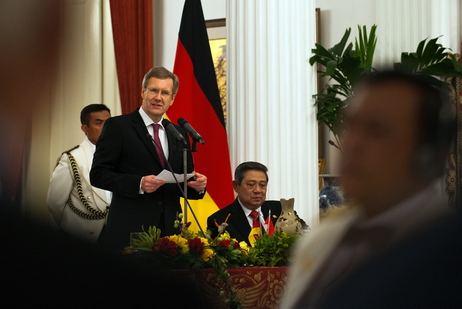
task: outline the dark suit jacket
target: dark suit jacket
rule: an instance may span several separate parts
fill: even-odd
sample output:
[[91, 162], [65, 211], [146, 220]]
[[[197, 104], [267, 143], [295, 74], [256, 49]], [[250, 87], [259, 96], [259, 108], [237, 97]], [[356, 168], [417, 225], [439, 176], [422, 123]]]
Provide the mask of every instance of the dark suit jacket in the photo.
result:
[[381, 255], [358, 268], [336, 285], [325, 296], [318, 308], [355, 308], [462, 308], [462, 216], [460, 212], [434, 225], [429, 228], [400, 244], [388, 250]]
[[[151, 194], [139, 194], [141, 180], [143, 176], [159, 174], [162, 170], [159, 159], [154, 147], [152, 140], [138, 111], [129, 114], [110, 118], [106, 122], [97, 144], [90, 176], [92, 185], [114, 192], [106, 226], [103, 242], [109, 250], [119, 251], [129, 244], [130, 232], [141, 231], [143, 225], [146, 230], [150, 226], [160, 227], [164, 217], [165, 227], [161, 234], [166, 236], [180, 232], [173, 227], [177, 212], [181, 212], [181, 206], [179, 200], [181, 193], [177, 184], [165, 184]], [[174, 172], [183, 174], [183, 146], [178, 143], [174, 136], [167, 131], [169, 154], [168, 160]], [[200, 194], [195, 190], [188, 187], [188, 198], [195, 199], [202, 198], [204, 194]], [[188, 173], [193, 171], [192, 153], [188, 152], [187, 161], [187, 169]], [[176, 126], [177, 130], [185, 136], [187, 136], [182, 128]]]
[[[218, 224], [223, 223], [227, 216], [230, 215], [227, 221], [228, 225], [226, 229], [229, 233], [231, 237], [236, 239], [240, 242], [245, 241], [250, 245], [248, 238], [251, 230], [248, 220], [237, 199], [231, 204], [221, 209], [207, 218], [207, 229], [212, 232], [212, 237], [216, 237], [218, 233], [218, 229], [215, 224], [215, 219]], [[271, 208], [271, 218], [274, 225], [281, 212], [281, 205], [280, 201], [266, 201], [262, 204], [261, 209], [264, 215], [265, 219], [268, 217], [269, 211]]]

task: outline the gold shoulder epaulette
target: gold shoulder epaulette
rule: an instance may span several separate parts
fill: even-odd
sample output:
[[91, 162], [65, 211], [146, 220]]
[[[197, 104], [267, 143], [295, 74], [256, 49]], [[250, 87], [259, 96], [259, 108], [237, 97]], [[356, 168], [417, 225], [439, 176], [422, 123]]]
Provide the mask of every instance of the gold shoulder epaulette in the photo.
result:
[[62, 153], [58, 158], [56, 163], [55, 165], [55, 169], [56, 167], [57, 166], [58, 166], [60, 160], [63, 154], [68, 154], [73, 150], [77, 149], [80, 145], [77, 145], [73, 147], [68, 150], [67, 150], [63, 152]]
[[80, 145], [77, 145], [73, 147], [68, 150], [64, 151], [62, 154], [68, 153], [72, 151], [73, 150], [77, 149]]

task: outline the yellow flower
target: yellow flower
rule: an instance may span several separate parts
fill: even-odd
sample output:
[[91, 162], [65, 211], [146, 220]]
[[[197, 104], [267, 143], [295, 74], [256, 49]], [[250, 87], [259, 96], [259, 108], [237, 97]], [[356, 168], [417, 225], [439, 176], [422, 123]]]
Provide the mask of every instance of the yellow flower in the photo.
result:
[[199, 237], [199, 238], [203, 244], [205, 246], [209, 246], [209, 243], [208, 239], [203, 237]]
[[205, 261], [209, 261], [214, 255], [215, 254], [213, 250], [206, 248], [205, 248], [202, 253], [201, 258]]
[[240, 249], [243, 255], [246, 256], [249, 254], [250, 250], [250, 248], [249, 248], [247, 243], [244, 241], [242, 241], [238, 244], [240, 245]]
[[189, 247], [187, 239], [184, 238], [178, 235], [171, 235], [173, 236], [168, 236], [168, 239], [175, 242], [181, 250], [181, 254], [185, 254], [189, 252]]
[[226, 230], [226, 232], [220, 235], [220, 236], [222, 239], [223, 240], [230, 240], [231, 238], [228, 232]]

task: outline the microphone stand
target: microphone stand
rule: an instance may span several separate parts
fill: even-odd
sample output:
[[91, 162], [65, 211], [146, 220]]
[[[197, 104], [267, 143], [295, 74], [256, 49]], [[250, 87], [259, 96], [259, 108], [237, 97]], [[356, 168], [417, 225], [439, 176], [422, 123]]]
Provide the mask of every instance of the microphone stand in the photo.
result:
[[184, 183], [183, 190], [178, 180], [175, 175], [171, 166], [167, 159], [166, 161], [168, 166], [168, 167], [181, 193], [184, 198], [184, 211], [185, 213], [183, 217], [184, 218], [184, 222], [187, 224], [188, 221], [186, 219], [187, 209], [189, 208], [202, 234], [205, 235], [205, 233], [202, 228], [187, 198], [187, 153], [188, 149], [186, 147], [184, 148], [183, 149], [183, 154], [184, 156], [183, 161], [185, 166], [184, 171]]
[[[183, 168], [184, 178], [184, 183], [183, 187], [184, 193], [184, 222], [187, 223], [188, 221], [188, 215], [187, 208], [188, 210], [187, 204], [188, 206], [187, 197], [187, 154], [188, 150], [185, 146], [183, 149], [183, 162], [184, 170]], [[192, 145], [191, 152], [196, 152], [196, 141], [193, 139]], [[199, 226], [200, 226], [198, 222], [197, 222]]]
[[[187, 225], [186, 215], [188, 207], [189, 208], [200, 230], [203, 235], [206, 235], [201, 226], [191, 206], [188, 201], [187, 196], [187, 151], [188, 151], [187, 147], [183, 147], [183, 151], [184, 176], [184, 184], [183, 189], [181, 186], [167, 158], [165, 156], [165, 160], [167, 164], [168, 169], [171, 173], [180, 191], [180, 192], [184, 198], [184, 210], [185, 214], [183, 218]], [[152, 137], [152, 136], [148, 134], [155, 147], [159, 147], [160, 148], [159, 146]], [[195, 141], [193, 148], [195, 152]]]
[[183, 162], [184, 170], [183, 168], [184, 180], [183, 186], [184, 198], [184, 205], [183, 210], [184, 208], [184, 214], [183, 219], [184, 217], [184, 221], [187, 225], [188, 220], [187, 203], [187, 178], [187, 152], [188, 150], [185, 146], [183, 149]]

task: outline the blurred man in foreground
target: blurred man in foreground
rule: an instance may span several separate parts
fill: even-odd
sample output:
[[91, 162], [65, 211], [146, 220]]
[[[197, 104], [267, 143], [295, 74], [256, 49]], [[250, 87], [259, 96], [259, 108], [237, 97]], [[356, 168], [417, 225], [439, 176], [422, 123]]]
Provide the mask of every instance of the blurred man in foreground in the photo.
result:
[[[352, 200], [352, 207], [342, 209], [323, 222], [318, 229], [304, 238], [298, 243], [282, 308], [322, 308], [324, 303], [334, 297], [331, 293], [337, 285], [354, 273], [361, 266], [388, 251], [411, 240], [446, 219], [450, 213], [446, 202], [442, 197], [437, 180], [442, 174], [455, 127], [451, 106], [443, 91], [416, 76], [391, 71], [373, 74], [361, 82], [346, 114], [341, 162], [341, 175], [343, 190]], [[366, 283], [371, 289], [380, 278], [374, 278]]]

